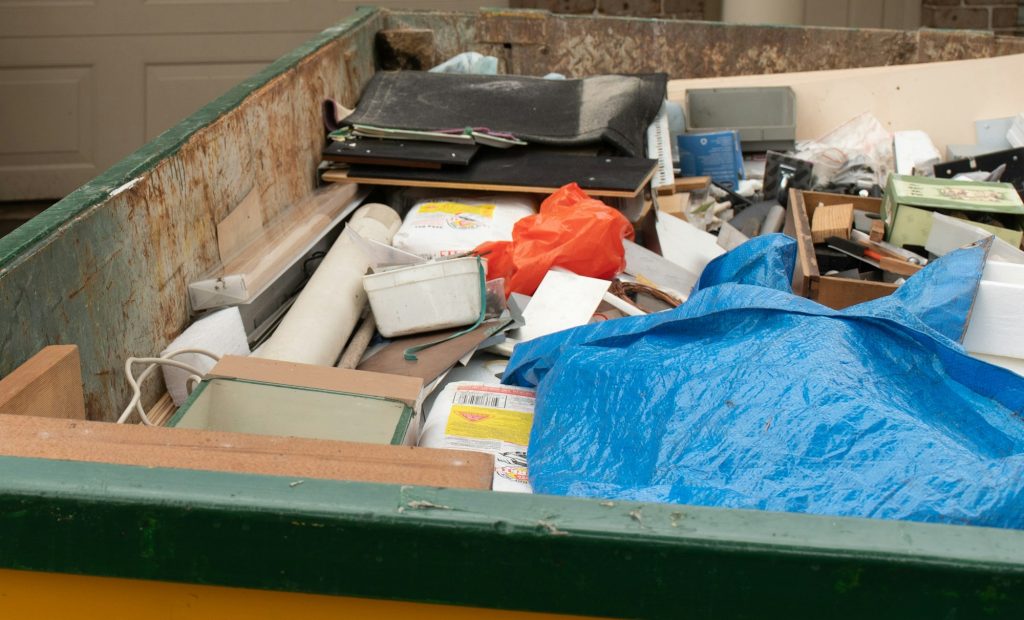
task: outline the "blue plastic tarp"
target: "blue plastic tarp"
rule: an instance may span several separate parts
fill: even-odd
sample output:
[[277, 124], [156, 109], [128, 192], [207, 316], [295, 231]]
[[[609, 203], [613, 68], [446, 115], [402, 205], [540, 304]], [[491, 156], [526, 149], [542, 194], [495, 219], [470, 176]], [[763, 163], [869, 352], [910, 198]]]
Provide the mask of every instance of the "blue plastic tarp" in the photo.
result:
[[796, 243], [782, 234], [753, 239], [709, 265], [690, 299], [676, 310], [578, 327], [517, 346], [503, 381], [539, 389], [528, 455], [531, 483], [537, 493], [1024, 528], [1024, 378], [966, 355], [958, 343], [972, 307], [987, 247], [958, 250], [930, 264], [890, 296], [837, 312], [788, 291]]

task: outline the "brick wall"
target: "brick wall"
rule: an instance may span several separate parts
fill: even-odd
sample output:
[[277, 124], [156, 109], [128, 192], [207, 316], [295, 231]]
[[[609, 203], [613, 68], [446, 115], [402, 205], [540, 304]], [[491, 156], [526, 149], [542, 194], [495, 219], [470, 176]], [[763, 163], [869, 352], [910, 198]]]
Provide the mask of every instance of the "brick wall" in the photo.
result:
[[1024, 0], [1007, 0], [1000, 2], [981, 0], [923, 0], [922, 5], [922, 26], [935, 28], [992, 30], [999, 34], [1011, 34], [1024, 35], [1024, 25], [1021, 21], [1021, 15], [1024, 10]]
[[558, 13], [591, 13], [621, 16], [658, 17], [681, 19], [703, 19], [713, 17], [720, 5], [720, 1], [708, 0], [509, 0], [509, 6], [513, 8], [525, 8], [544, 9]]

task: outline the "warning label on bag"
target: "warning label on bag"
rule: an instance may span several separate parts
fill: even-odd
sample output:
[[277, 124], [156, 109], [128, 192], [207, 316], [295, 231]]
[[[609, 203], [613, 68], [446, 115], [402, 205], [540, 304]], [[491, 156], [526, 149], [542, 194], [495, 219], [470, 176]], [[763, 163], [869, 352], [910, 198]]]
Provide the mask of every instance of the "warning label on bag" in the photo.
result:
[[468, 214], [488, 218], [493, 218], [496, 205], [492, 204], [475, 204], [473, 205], [448, 201], [443, 201], [439, 202], [432, 202], [421, 204], [417, 209], [420, 214], [437, 213], [456, 215]]
[[444, 431], [445, 447], [489, 452], [495, 455], [494, 489], [508, 491], [529, 491], [526, 453], [532, 424], [535, 399], [532, 391], [506, 387], [474, 385], [466, 387], [459, 387], [454, 396]]

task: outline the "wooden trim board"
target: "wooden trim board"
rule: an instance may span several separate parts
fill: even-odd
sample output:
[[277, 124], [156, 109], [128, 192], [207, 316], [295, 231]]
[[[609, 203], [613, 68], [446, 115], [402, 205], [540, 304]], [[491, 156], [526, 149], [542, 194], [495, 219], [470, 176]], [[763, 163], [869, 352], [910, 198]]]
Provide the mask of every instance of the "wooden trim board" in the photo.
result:
[[78, 346], [74, 345], [52, 345], [44, 348], [0, 381], [0, 414], [47, 417], [85, 420], [84, 399]]
[[[326, 182], [339, 183], [355, 183], [371, 186], [375, 185], [401, 187], [411, 187], [476, 191], [519, 192], [527, 193], [548, 194], [554, 193], [559, 188], [500, 184], [478, 183], [455, 183], [434, 181], [372, 178], [350, 176], [347, 170], [327, 170], [322, 175], [322, 179]], [[592, 197], [605, 197], [632, 198], [637, 196], [649, 182], [653, 175], [655, 170], [653, 170], [646, 176], [638, 189], [632, 192], [626, 191], [588, 188], [583, 190]]]
[[228, 356], [224, 357], [207, 373], [207, 377], [233, 378], [257, 382], [270, 383], [372, 396], [398, 401], [414, 408], [422, 390], [424, 382], [421, 378], [361, 370], [345, 369], [250, 357]]
[[140, 466], [258, 474], [293, 477], [477, 489], [490, 489], [493, 476], [493, 456], [484, 453], [394, 445], [381, 445], [299, 438], [85, 421], [54, 420], [43, 418], [0, 415], [0, 455]]

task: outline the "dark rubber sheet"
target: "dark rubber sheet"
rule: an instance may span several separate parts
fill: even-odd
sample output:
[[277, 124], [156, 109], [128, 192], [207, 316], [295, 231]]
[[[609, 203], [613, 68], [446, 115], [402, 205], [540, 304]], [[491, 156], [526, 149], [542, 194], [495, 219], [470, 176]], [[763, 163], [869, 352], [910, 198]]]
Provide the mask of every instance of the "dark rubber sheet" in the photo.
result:
[[564, 146], [578, 146], [604, 142], [631, 156], [642, 156], [646, 128], [656, 116], [666, 95], [667, 76], [663, 74], [630, 76], [609, 75], [567, 80], [552, 80], [523, 76], [491, 76], [402, 71], [377, 73], [366, 88], [355, 112], [345, 119], [345, 123], [404, 129], [432, 131], [482, 126], [492, 131], [511, 133], [531, 143]]

